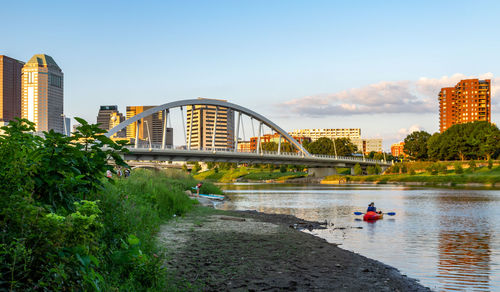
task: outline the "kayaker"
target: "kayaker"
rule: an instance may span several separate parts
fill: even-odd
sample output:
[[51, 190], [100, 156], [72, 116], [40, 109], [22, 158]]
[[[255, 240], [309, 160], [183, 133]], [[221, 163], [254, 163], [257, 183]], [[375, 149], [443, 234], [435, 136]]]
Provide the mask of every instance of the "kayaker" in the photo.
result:
[[382, 213], [381, 211], [377, 212], [375, 205], [374, 207], [374, 202], [371, 202], [368, 206], [366, 213], [367, 212], [371, 212], [380, 213], [378, 214]]

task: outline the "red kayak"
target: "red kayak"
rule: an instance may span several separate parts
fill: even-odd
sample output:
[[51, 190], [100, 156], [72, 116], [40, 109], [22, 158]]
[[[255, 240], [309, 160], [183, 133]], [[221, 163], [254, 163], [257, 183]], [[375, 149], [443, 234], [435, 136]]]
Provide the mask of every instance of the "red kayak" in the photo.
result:
[[383, 215], [381, 212], [380, 214], [372, 211], [369, 211], [363, 216], [363, 220], [368, 221], [373, 221], [384, 218], [383, 217]]

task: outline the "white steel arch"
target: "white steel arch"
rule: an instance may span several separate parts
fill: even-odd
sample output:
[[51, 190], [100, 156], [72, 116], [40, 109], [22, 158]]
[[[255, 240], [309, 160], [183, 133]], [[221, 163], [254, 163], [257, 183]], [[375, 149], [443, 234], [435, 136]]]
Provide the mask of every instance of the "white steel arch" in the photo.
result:
[[196, 99], [182, 100], [168, 103], [149, 109], [126, 120], [108, 131], [104, 136], [110, 137], [131, 124], [143, 118], [161, 111], [179, 107], [199, 105], [207, 105], [225, 107], [245, 114], [248, 116], [261, 122], [281, 135], [306, 156], [310, 156], [309, 152], [297, 141], [281, 128], [271, 121], [263, 116], [251, 110], [233, 103], [212, 99], [206, 99]]

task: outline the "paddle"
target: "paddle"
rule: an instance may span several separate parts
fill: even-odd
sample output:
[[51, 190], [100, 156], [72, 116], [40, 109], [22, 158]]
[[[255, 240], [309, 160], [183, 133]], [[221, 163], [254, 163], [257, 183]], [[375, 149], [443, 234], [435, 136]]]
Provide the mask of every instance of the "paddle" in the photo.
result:
[[[388, 212], [386, 213], [382, 213], [390, 216], [393, 216], [397, 214], [394, 212]], [[360, 212], [354, 212], [355, 215], [362, 215], [366, 213]]]

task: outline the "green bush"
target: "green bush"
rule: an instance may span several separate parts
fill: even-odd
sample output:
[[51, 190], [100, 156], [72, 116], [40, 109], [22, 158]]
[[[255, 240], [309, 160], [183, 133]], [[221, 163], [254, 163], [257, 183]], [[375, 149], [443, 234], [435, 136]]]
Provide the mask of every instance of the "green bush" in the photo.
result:
[[374, 166], [368, 166], [367, 169], [367, 173], [368, 175], [372, 175], [376, 174], [376, 171]]
[[[108, 159], [113, 159], [115, 164], [128, 167], [120, 157], [125, 142], [116, 143], [102, 135], [103, 131], [96, 126], [77, 118], [82, 125], [74, 137], [66, 137], [52, 131], [45, 134], [44, 138], [32, 135], [29, 131], [34, 131], [33, 123], [26, 120], [13, 121], [3, 128], [5, 134], [0, 137], [0, 156], [3, 160], [0, 166], [0, 227], [2, 240], [0, 244], [0, 287], [13, 291], [35, 290], [62, 291], [122, 291], [165, 290], [165, 272], [162, 267], [162, 260], [158, 258], [154, 235], [163, 221], [174, 214], [182, 215], [194, 204], [183, 192], [196, 184], [194, 179], [182, 172], [172, 173], [170, 177], [164, 172], [148, 172], [144, 170], [134, 170], [129, 178], [106, 179], [105, 172], [114, 168], [108, 164]], [[204, 188], [214, 188], [213, 184], [205, 184]]]
[[454, 165], [454, 169], [456, 174], [462, 174], [463, 172], [463, 168], [461, 163], [460, 162], [456, 162]]
[[437, 166], [439, 173], [443, 174], [447, 174], [448, 173], [447, 169], [447, 165], [443, 163], [438, 163], [438, 168]]
[[470, 160], [468, 163], [469, 168], [467, 169], [472, 172], [474, 172], [475, 171], [477, 166], [476, 167], [476, 162], [474, 160]]
[[354, 174], [357, 175], [362, 175], [362, 169], [359, 163], [357, 163], [354, 167]]
[[488, 160], [487, 168], [490, 170], [491, 170], [493, 166], [493, 162], [491, 158]]

